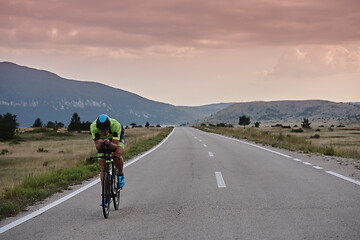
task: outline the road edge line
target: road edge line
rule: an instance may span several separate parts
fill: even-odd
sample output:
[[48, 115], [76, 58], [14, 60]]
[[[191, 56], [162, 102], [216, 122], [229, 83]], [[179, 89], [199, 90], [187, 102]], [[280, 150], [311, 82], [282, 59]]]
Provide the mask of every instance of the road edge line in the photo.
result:
[[[52, 208], [73, 197], [91, 187], [100, 182], [100, 178], [89, 183], [77, 190], [41, 208], [33, 212], [6, 225], [0, 228], [0, 234], [1, 234], [27, 221], [43, 213]], [[174, 132], [175, 128], [174, 128], [167, 137], [160, 142], [160, 143], [136, 158], [124, 163], [124, 168], [125, 168], [133, 164], [138, 161], [142, 158], [154, 151], [158, 148], [164, 143], [165, 143], [172, 134]]]

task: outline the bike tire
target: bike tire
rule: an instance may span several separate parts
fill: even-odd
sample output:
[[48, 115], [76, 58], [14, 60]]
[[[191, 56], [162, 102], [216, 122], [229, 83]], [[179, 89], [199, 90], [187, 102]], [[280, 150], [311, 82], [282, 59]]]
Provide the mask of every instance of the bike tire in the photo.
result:
[[[111, 195], [110, 186], [111, 182], [110, 176], [108, 172], [105, 172], [104, 177], [102, 184], [102, 205], [103, 215], [105, 219], [107, 219], [109, 215], [110, 209]], [[105, 197], [107, 197], [107, 202], [105, 202]]]
[[120, 191], [122, 190], [118, 189], [118, 180], [117, 176], [114, 171], [113, 174], [112, 181], [113, 185], [112, 183], [112, 188], [113, 192], [112, 193], [114, 209], [117, 210], [119, 209], [120, 199]]

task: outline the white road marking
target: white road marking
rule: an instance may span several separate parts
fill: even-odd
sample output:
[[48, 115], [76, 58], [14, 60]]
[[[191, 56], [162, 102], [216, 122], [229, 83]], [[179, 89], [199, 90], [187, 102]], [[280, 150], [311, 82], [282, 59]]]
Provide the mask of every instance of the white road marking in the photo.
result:
[[208, 153], [210, 157], [214, 157], [214, 154], [212, 152], [208, 152]]
[[340, 178], [350, 182], [354, 183], [358, 185], [360, 185], [360, 181], [355, 180], [342, 175], [331, 171], [324, 171], [327, 173]]
[[307, 162], [302, 162], [303, 164], [308, 165], [313, 165], [311, 163]]
[[202, 145], [205, 147], [207, 147], [207, 145], [205, 144]]
[[321, 170], [324, 168], [317, 166], [313, 166], [313, 168]]
[[[290, 156], [274, 151], [260, 146], [237, 139], [225, 136], [219, 134], [211, 133], [207, 133], [210, 134], [220, 137], [234, 141], [235, 141], [248, 145], [276, 154], [284, 157], [293, 159], [293, 160], [301, 162], [302, 160], [294, 158], [293, 158]], [[328, 171], [324, 171], [327, 173], [338, 177], [353, 183], [360, 185], [360, 181], [355, 180], [341, 175], [334, 172]]]
[[226, 188], [226, 186], [223, 178], [221, 172], [215, 172], [215, 174], [217, 182], [218, 188]]
[[254, 144], [250, 143], [237, 139], [229, 137], [228, 137], [221, 135], [213, 133], [208, 133], [211, 134], [224, 138], [229, 139], [235, 141], [241, 142], [241, 143], [249, 145], [266, 151], [282, 156], [288, 158], [292, 158], [291, 156], [281, 153], [265, 148]]
[[[41, 214], [54, 207], [71, 198], [89, 188], [100, 182], [100, 178], [90, 183], [71, 193], [56, 201], [45, 206], [34, 212], [19, 219], [4, 226], [0, 228], [0, 234], [5, 232]], [[173, 134], [175, 127], [172, 131], [164, 140], [154, 147], [140, 156], [132, 160], [127, 162], [124, 164], [124, 168], [125, 168], [131, 165], [147, 155], [154, 151], [158, 148], [169, 139], [169, 137]]]

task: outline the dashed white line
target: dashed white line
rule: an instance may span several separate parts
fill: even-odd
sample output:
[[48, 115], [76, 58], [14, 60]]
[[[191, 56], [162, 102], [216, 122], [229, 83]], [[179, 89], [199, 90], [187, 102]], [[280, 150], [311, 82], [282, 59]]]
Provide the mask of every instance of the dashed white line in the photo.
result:
[[217, 182], [218, 188], [226, 188], [226, 185], [221, 173], [222, 172], [215, 172], [215, 174]]
[[307, 162], [302, 162], [303, 164], [308, 165], [313, 165], [311, 163]]
[[212, 152], [208, 152], [208, 153], [210, 157], [214, 157], [214, 154]]
[[350, 182], [354, 183], [358, 185], [360, 185], [360, 181], [355, 180], [342, 175], [331, 171], [324, 171], [327, 173], [340, 178]]
[[313, 166], [313, 168], [321, 170], [324, 168], [317, 166]]
[[207, 145], [205, 144], [202, 145], [205, 147], [207, 147]]
[[[263, 147], [250, 143], [237, 139], [225, 136], [218, 134], [210, 133], [210, 134], [218, 136], [224, 138], [234, 141], [235, 141], [252, 146], [266, 151], [271, 152], [278, 155], [282, 156], [286, 158], [290, 158], [295, 161], [302, 162], [302, 160], [296, 158], [292, 158], [292, 157], [285, 154], [280, 153]], [[360, 181], [355, 180], [344, 176], [331, 171], [324, 171], [327, 173], [338, 177], [353, 183], [360, 185]], [[314, 168], [319, 169], [324, 169], [318, 166], [313, 166]], [[303, 163], [307, 165], [312, 165], [311, 163], [305, 162]]]

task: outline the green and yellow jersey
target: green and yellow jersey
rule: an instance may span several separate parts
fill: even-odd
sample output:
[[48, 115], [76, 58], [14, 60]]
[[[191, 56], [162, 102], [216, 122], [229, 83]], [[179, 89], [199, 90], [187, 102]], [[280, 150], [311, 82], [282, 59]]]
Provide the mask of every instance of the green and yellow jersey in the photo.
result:
[[102, 135], [96, 126], [96, 120], [92, 122], [92, 123], [90, 126], [90, 131], [92, 135], [93, 140], [96, 141], [100, 139], [106, 139], [115, 140], [119, 140], [119, 146], [123, 147], [124, 149], [124, 133], [122, 125], [115, 119], [109, 118], [110, 120], [110, 126], [109, 131], [107, 135]]

